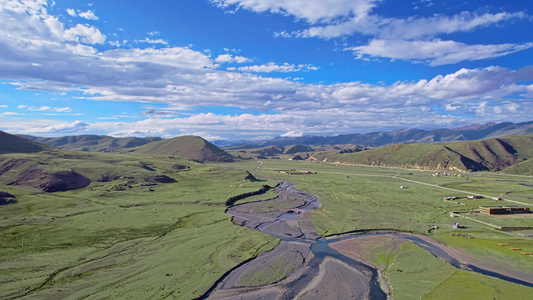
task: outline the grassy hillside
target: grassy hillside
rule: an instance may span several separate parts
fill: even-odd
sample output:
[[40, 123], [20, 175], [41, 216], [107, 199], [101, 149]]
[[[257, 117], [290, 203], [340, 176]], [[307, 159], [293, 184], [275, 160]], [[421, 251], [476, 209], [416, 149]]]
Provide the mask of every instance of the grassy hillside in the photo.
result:
[[54, 148], [47, 145], [31, 141], [15, 136], [2, 131], [0, 131], [0, 154], [9, 153], [34, 153], [44, 151], [50, 151], [54, 149]]
[[90, 135], [70, 136], [51, 138], [22, 135], [23, 138], [60, 148], [64, 150], [100, 152], [114, 152], [120, 149], [127, 148], [131, 148], [141, 146], [151, 142], [161, 140], [161, 138], [154, 137], [140, 138], [133, 137], [121, 138], [117, 138], [108, 136]]
[[175, 138], [157, 141], [145, 145], [130, 151], [138, 154], [151, 155], [180, 156], [190, 158], [202, 162], [208, 161], [213, 162], [226, 162], [233, 161], [233, 157], [229, 154], [202, 138], [197, 136], [181, 136]]
[[473, 171], [486, 170], [501, 170], [533, 157], [533, 135], [527, 135], [476, 141], [471, 141], [447, 143], [421, 144], [401, 144], [388, 146], [355, 153], [335, 153], [327, 152], [317, 153], [313, 156], [320, 161], [326, 159], [331, 162], [351, 163], [367, 165], [442, 170], [469, 170]]
[[533, 159], [529, 159], [514, 165], [503, 170], [504, 173], [519, 175], [522, 175], [533, 176]]

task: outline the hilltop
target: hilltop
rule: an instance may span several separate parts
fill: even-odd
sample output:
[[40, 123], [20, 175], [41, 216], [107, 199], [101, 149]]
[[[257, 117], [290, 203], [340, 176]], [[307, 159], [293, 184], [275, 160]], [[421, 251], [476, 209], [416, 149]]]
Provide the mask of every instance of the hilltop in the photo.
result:
[[137, 137], [117, 138], [109, 136], [93, 135], [89, 135], [69, 136], [48, 138], [46, 137], [38, 137], [27, 135], [19, 135], [19, 137], [56, 147], [65, 150], [80, 151], [103, 152], [115, 152], [122, 149], [136, 147], [144, 145], [148, 143], [161, 140], [161, 138], [157, 137], [135, 138]]
[[2, 131], [0, 131], [0, 154], [11, 153], [34, 153], [44, 151], [50, 151], [55, 149], [47, 145], [41, 143], [35, 142], [25, 139], [19, 137]]
[[190, 158], [200, 162], [204, 162], [208, 161], [213, 162], [229, 162], [233, 161], [233, 157], [228, 153], [202, 138], [197, 136], [182, 136], [174, 138], [152, 142], [147, 144], [133, 149], [129, 151], [137, 154], [150, 155], [180, 156]]
[[533, 135], [526, 135], [503, 138], [497, 138], [475, 141], [455, 142], [451, 143], [415, 144], [400, 144], [387, 146], [354, 153], [341, 153], [337, 151], [318, 152], [312, 155], [312, 159], [316, 160], [354, 164], [393, 167], [411, 168], [437, 170], [444, 170], [479, 171], [484, 170], [499, 171], [517, 164], [530, 165], [527, 161], [533, 158]]

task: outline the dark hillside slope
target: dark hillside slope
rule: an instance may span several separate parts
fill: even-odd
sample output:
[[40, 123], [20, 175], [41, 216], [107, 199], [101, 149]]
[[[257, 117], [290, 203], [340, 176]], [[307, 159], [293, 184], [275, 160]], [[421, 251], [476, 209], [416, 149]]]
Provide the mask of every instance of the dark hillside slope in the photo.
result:
[[155, 137], [139, 138], [133, 137], [121, 138], [117, 138], [109, 136], [89, 135], [70, 136], [50, 138], [42, 137], [37, 137], [25, 135], [20, 135], [20, 137], [52, 146], [60, 148], [64, 150], [100, 152], [114, 152], [126, 148], [131, 148], [141, 146], [151, 142], [161, 140], [161, 138]]
[[0, 131], [0, 154], [9, 153], [34, 153], [44, 151], [49, 151], [54, 150], [54, 148], [44, 144], [27, 140], [14, 135], [12, 135], [2, 131]]
[[353, 153], [339, 153], [331, 154], [331, 152], [317, 153], [313, 156], [319, 160], [325, 160], [346, 163], [381, 166], [441, 170], [460, 170], [464, 171], [501, 170], [524, 161], [533, 157], [533, 135], [519, 136], [473, 141], [446, 143], [422, 144], [399, 144]]
[[157, 141], [141, 146], [130, 151], [138, 154], [151, 155], [180, 156], [193, 159], [197, 161], [204, 162], [208, 161], [213, 162], [228, 162], [233, 161], [233, 157], [229, 154], [221, 149], [200, 137], [196, 136], [182, 136], [179, 137]]

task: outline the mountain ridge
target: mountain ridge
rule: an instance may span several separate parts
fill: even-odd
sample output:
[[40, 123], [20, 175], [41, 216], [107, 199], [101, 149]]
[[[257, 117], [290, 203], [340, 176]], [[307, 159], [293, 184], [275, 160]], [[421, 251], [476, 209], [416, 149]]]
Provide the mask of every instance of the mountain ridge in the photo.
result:
[[[331, 145], [354, 144], [360, 145], [366, 147], [378, 147], [395, 144], [425, 143], [446, 142], [472, 140], [476, 140], [509, 136], [533, 134], [533, 121], [528, 122], [518, 123], [505, 122], [499, 123], [473, 124], [451, 129], [446, 128], [427, 130], [413, 128], [390, 131], [377, 131], [364, 134], [357, 133], [333, 136], [306, 136], [290, 138], [284, 137], [280, 137], [269, 140], [241, 144], [232, 146], [227, 143], [223, 148], [234, 149], [259, 148], [270, 146], [311, 145]], [[222, 146], [220, 142], [215, 144]]]
[[[500, 171], [510, 168], [511, 171], [515, 169], [524, 174], [532, 171], [525, 168], [531, 164], [526, 162], [533, 159], [533, 135], [523, 135], [501, 138], [496, 138], [473, 141], [465, 141], [425, 144], [421, 143], [407, 144], [395, 144], [358, 152], [351, 153], [331, 152], [333, 151], [313, 153], [310, 160], [377, 166], [437, 170], [466, 171]], [[521, 164], [521, 167], [512, 167]]]

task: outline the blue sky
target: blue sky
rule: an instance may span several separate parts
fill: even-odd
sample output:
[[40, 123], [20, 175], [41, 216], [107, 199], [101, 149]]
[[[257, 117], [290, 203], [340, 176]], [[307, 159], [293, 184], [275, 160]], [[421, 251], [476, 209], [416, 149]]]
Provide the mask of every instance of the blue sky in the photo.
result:
[[533, 5], [530, 1], [332, 0], [162, 0], [154, 1], [136, 0], [92, 1], [0, 0], [0, 129], [12, 133], [51, 136], [87, 134], [105, 134], [115, 136], [153, 136], [170, 137], [188, 134], [199, 135], [211, 140], [263, 139], [277, 136], [330, 135], [410, 128], [453, 128], [468, 124], [505, 121], [518, 122], [533, 120]]

